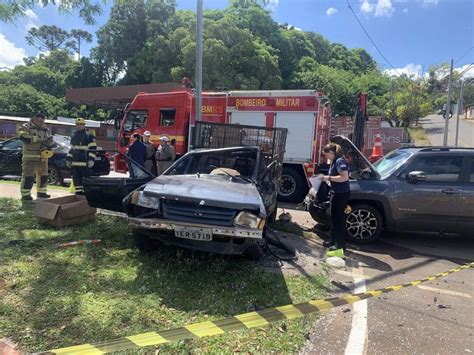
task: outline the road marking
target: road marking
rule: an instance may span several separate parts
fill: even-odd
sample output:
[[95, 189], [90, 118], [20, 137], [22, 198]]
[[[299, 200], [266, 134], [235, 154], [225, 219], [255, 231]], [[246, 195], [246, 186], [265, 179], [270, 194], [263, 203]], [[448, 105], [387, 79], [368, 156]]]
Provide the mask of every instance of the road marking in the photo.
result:
[[[353, 304], [353, 313], [351, 330], [345, 351], [345, 355], [361, 355], [366, 353], [365, 345], [367, 340], [367, 319], [368, 313], [367, 304], [367, 300], [363, 300]], [[362, 268], [353, 268], [352, 276], [354, 280], [355, 289], [354, 293], [363, 293], [367, 291]]]
[[437, 292], [450, 295], [462, 297], [467, 298], [472, 298], [472, 296], [468, 294], [464, 293], [447, 290], [432, 287], [423, 285], [418, 285], [417, 287], [420, 289], [428, 291]]

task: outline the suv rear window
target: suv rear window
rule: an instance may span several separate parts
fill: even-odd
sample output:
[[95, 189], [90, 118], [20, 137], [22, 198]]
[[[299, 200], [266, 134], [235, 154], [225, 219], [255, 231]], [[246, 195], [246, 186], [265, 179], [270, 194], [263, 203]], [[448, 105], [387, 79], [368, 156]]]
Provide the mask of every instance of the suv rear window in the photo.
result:
[[426, 173], [426, 182], [458, 182], [459, 176], [462, 168], [463, 160], [463, 156], [424, 156], [416, 159], [415, 163], [411, 170], [412, 171], [422, 171]]

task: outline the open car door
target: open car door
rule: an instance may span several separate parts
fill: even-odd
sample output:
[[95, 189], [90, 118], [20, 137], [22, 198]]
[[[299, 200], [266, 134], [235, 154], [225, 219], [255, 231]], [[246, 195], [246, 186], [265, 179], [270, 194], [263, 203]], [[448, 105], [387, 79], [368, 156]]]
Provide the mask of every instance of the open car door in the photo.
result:
[[125, 196], [147, 182], [152, 180], [155, 176], [147, 171], [137, 163], [126, 156], [122, 155], [122, 157], [126, 160], [129, 170], [134, 172], [134, 177], [91, 177], [84, 179], [83, 185], [86, 198], [90, 206], [119, 212], [124, 212], [122, 201]]

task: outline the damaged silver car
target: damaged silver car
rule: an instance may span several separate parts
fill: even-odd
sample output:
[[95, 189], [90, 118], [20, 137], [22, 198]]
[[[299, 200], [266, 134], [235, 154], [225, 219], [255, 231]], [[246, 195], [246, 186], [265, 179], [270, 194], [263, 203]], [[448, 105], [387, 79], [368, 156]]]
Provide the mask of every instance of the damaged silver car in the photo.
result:
[[265, 237], [265, 225], [275, 219], [277, 208], [277, 197], [287, 133], [286, 129], [207, 123], [200, 123], [195, 126], [192, 142], [192, 150], [178, 160], [161, 176], [154, 178], [139, 170], [135, 170], [137, 178], [120, 179], [90, 178], [84, 184], [87, 199], [92, 206], [125, 211], [129, 219], [129, 225], [133, 230], [136, 246], [141, 250], [149, 250], [158, 241], [163, 244], [224, 254], [244, 254], [253, 259], [260, 258]]

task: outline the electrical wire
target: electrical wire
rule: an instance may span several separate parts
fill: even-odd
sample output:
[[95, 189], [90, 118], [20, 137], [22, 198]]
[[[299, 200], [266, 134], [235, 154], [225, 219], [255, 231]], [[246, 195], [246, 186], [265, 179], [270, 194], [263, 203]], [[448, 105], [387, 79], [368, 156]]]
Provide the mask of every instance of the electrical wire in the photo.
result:
[[386, 62], [399, 76], [401, 75], [398, 71], [391, 63], [383, 53], [372, 38], [368, 32], [365, 28], [356, 14], [349, 0], [346, 0], [347, 4], [353, 15], [364, 32], [369, 40], [378, 52]]
[[469, 54], [472, 49], [474, 49], [474, 46], [473, 46], [467, 50], [461, 57], [457, 59], [454, 63], [455, 64], [465, 57], [468, 53]]
[[467, 68], [460, 73], [459, 77], [462, 77], [465, 73], [469, 71], [470, 69], [474, 64], [474, 63], [471, 63]]

